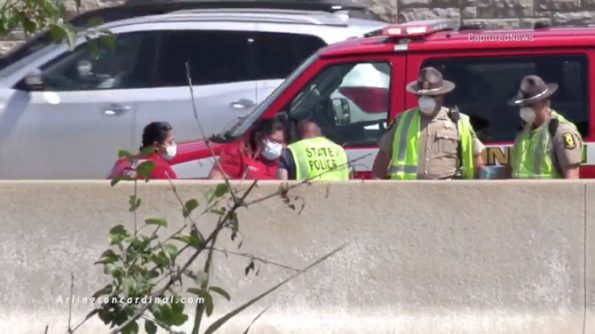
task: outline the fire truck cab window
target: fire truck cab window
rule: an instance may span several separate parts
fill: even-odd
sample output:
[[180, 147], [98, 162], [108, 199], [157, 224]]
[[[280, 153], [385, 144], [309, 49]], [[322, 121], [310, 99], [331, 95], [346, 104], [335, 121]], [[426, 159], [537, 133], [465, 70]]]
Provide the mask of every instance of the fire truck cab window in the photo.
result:
[[558, 83], [559, 89], [552, 97], [552, 108], [560, 113], [575, 124], [584, 138], [588, 135], [590, 119], [588, 96], [588, 68], [586, 56], [574, 55], [552, 55], [550, 56], [517, 56], [485, 58], [435, 59], [425, 62], [422, 66], [433, 66], [442, 72], [445, 78], [456, 83], [457, 87], [446, 99], [446, 106], [458, 106], [461, 112], [469, 115], [479, 138], [486, 143], [506, 141], [513, 141], [522, 125], [517, 107], [508, 106], [507, 101], [517, 92], [522, 76], [533, 74], [540, 76], [548, 83]]
[[313, 120], [321, 127], [323, 134], [340, 145], [349, 146], [360, 146], [375, 145], [385, 130], [389, 107], [391, 72], [391, 65], [387, 62], [363, 62], [332, 65], [325, 68], [297, 94], [287, 107], [288, 115], [295, 122], [305, 119]]

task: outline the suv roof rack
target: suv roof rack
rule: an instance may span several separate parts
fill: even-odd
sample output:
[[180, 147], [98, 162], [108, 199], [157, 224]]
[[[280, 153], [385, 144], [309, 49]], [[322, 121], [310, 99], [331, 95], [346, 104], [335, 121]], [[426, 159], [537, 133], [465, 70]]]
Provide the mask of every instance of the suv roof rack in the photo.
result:
[[155, 17], [161, 20], [175, 20], [188, 17], [194, 20], [214, 21], [221, 20], [229, 21], [283, 23], [321, 25], [338, 26], [346, 26], [348, 23], [348, 16], [340, 15], [319, 11], [301, 11], [277, 9], [249, 9], [244, 8], [240, 9], [190, 9], [177, 11], [168, 13], [168, 17]]
[[129, 0], [123, 6], [118, 7], [123, 9], [135, 7], [165, 7], [196, 8], [196, 9], [205, 8], [246, 8], [279, 9], [304, 10], [309, 10], [331, 12], [356, 10], [364, 12], [371, 13], [368, 8], [364, 3], [357, 3], [338, 0], [333, 1], [329, 0]]

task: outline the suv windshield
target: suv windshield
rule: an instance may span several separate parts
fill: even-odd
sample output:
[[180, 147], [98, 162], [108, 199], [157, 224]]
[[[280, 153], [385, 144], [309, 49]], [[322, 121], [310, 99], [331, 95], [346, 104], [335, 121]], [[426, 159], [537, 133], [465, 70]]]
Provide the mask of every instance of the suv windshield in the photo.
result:
[[246, 116], [241, 118], [227, 127], [227, 129], [222, 132], [222, 134], [211, 138], [216, 141], [226, 141], [241, 137], [252, 125], [288, 87], [319, 57], [320, 50], [312, 55], [291, 73], [284, 82], [273, 91], [253, 112]]

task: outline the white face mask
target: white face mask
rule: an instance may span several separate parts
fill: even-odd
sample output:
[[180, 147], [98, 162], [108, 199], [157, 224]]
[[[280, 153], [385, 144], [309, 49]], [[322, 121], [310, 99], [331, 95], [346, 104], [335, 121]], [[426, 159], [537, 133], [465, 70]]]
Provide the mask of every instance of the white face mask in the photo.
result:
[[421, 96], [418, 101], [420, 110], [423, 114], [430, 115], [435, 111], [436, 107], [436, 102], [434, 98], [430, 96]]
[[520, 117], [526, 122], [530, 124], [532, 124], [534, 121], [536, 117], [536, 115], [533, 109], [529, 107], [521, 107], [520, 110]]
[[265, 140], [264, 142], [265, 146], [261, 154], [266, 159], [271, 161], [275, 160], [280, 157], [280, 156], [282, 152], [282, 144]]
[[176, 156], [177, 152], [177, 146], [175, 143], [166, 147], [166, 153], [162, 155], [166, 160], [170, 160], [174, 158]]

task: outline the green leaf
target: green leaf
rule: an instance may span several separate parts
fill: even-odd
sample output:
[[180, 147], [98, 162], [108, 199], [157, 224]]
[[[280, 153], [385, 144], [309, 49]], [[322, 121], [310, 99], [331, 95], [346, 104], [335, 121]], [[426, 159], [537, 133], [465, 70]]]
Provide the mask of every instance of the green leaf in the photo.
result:
[[122, 334], [137, 334], [139, 329], [139, 327], [136, 321], [132, 322], [122, 329]]
[[98, 16], [93, 16], [95, 17], [90, 18], [87, 23], [87, 27], [95, 27], [103, 24], [104, 22], [103, 18], [102, 18]]
[[197, 229], [193, 229], [190, 235], [178, 235], [173, 238], [173, 239], [181, 241], [192, 247], [197, 248], [201, 247], [201, 246], [204, 241], [203, 235], [199, 233]]
[[120, 258], [120, 256], [116, 254], [112, 249], [105, 251], [100, 257], [99, 261], [98, 261], [94, 264], [102, 264], [113, 263], [119, 260]]
[[122, 281], [122, 285], [123, 293], [125, 296], [129, 296], [134, 295], [137, 289], [137, 283], [133, 278], [129, 277], [125, 277]]
[[110, 230], [110, 244], [112, 245], [116, 244], [120, 244], [124, 239], [130, 235], [129, 233], [123, 225], [117, 225]]
[[191, 288], [187, 290], [188, 292], [196, 295], [199, 297], [204, 299], [204, 305], [207, 316], [209, 316], [212, 314], [214, 307], [212, 296], [210, 294], [207, 290], [194, 288]]
[[141, 199], [139, 197], [138, 199], [136, 195], [131, 195], [129, 199], [129, 203], [130, 207], [129, 211], [133, 212], [139, 208], [141, 203]]
[[22, 25], [24, 29], [27, 33], [34, 33], [37, 29], [37, 24], [33, 21], [27, 17], [23, 17], [22, 20]]
[[170, 305], [166, 304], [159, 307], [159, 312], [154, 314], [158, 320], [168, 325], [173, 326], [180, 326], [184, 324], [188, 320], [188, 316], [184, 314], [184, 304], [177, 302]]
[[229, 294], [223, 289], [219, 287], [213, 286], [212, 286], [208, 289], [222, 296], [229, 301], [230, 301], [231, 298]]
[[138, 165], [137, 169], [137, 173], [141, 176], [146, 180], [147, 183], [150, 178], [150, 175], [152, 171], [153, 171], [155, 167], [155, 163], [151, 160], [147, 160]]
[[198, 271], [200, 272], [197, 272], [194, 279], [195, 283], [199, 286], [201, 286], [208, 281], [209, 276], [208, 273], [207, 273], [203, 271]]
[[106, 285], [106, 286], [94, 293], [92, 297], [95, 298], [102, 296], [111, 294], [111, 293], [113, 289], [111, 284]]
[[171, 244], [168, 244], [162, 247], [165, 253], [171, 260], [172, 263], [173, 261], [177, 255], [178, 249], [177, 251], [177, 247]]
[[167, 227], [168, 225], [166, 219], [162, 218], [149, 218], [151, 219], [146, 219], [145, 222], [148, 225], [156, 225], [164, 227]]
[[214, 195], [216, 197], [221, 197], [228, 193], [229, 192], [229, 188], [228, 183], [218, 184], [215, 190]]
[[119, 183], [121, 181], [133, 181], [133, 178], [129, 176], [125, 175], [120, 175], [122, 176], [118, 176], [112, 179], [110, 185], [111, 183], [111, 187], [113, 187]]
[[195, 199], [191, 199], [185, 203], [183, 215], [185, 219], [186, 218], [189, 217], [194, 209], [195, 209], [199, 206], [199, 202]]
[[149, 146], [142, 149], [141, 150], [140, 154], [146, 156], [151, 155], [156, 152], [155, 147], [151, 146]]
[[50, 28], [50, 32], [54, 41], [55, 42], [59, 42], [63, 41], [66, 37], [66, 31], [63, 29], [64, 28], [56, 23], [52, 23], [49, 27]]
[[145, 323], [145, 330], [147, 334], [154, 334], [157, 332], [157, 328], [153, 321], [146, 320]]
[[121, 149], [121, 150], [118, 151], [118, 157], [121, 158], [126, 158], [130, 161], [134, 159], [134, 157], [131, 153], [126, 150]]
[[102, 30], [102, 35], [100, 38], [101, 42], [108, 48], [112, 50], [116, 48], [117, 44], [117, 39], [116, 35], [112, 33], [108, 30]]

